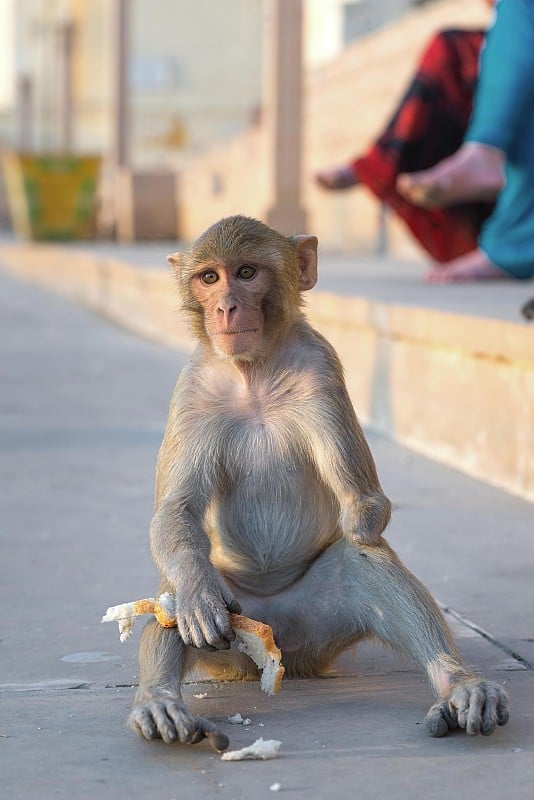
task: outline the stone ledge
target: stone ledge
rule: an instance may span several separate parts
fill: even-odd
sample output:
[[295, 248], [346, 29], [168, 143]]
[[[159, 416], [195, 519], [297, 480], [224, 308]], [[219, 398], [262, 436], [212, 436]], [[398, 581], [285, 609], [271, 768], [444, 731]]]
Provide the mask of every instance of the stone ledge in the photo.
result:
[[[371, 427], [423, 453], [526, 498], [534, 500], [534, 327], [414, 307], [396, 306], [359, 297], [343, 297], [324, 292], [311, 293], [306, 309], [310, 320], [335, 346], [345, 367], [348, 387], [361, 420]], [[191, 352], [193, 342], [177, 311], [178, 305], [171, 271], [150, 269], [57, 246], [32, 243], [0, 246], [0, 265], [11, 274], [63, 293], [141, 335]]]

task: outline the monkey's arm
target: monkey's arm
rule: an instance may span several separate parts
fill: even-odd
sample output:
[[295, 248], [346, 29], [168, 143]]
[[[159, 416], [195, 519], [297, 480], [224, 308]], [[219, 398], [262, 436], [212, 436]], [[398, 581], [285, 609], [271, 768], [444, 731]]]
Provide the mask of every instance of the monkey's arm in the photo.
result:
[[[203, 525], [205, 511], [212, 496], [217, 477], [215, 462], [208, 452], [201, 464], [195, 453], [197, 448], [193, 436], [186, 437], [176, 410], [179, 403], [175, 392], [165, 436], [158, 458], [156, 489], [156, 509], [151, 524], [150, 537], [153, 559], [162, 576], [164, 589], [175, 593], [178, 630], [185, 644], [207, 649], [228, 649], [235, 636], [229, 621], [229, 613], [240, 613], [241, 608], [210, 560], [210, 541]], [[198, 448], [199, 452], [206, 450], [206, 441], [203, 448]], [[187, 453], [184, 445], [187, 440]]]
[[235, 636], [230, 624], [229, 613], [240, 613], [241, 608], [209, 559], [210, 542], [203, 528], [197, 508], [192, 508], [181, 498], [174, 496], [163, 501], [153, 517], [151, 528], [151, 547], [154, 560], [162, 575], [164, 585], [175, 593], [177, 627], [184, 644], [209, 650], [228, 649]]
[[373, 457], [357, 418], [343, 380], [341, 369], [336, 359], [331, 366], [328, 379], [319, 397], [314, 401], [310, 416], [313, 420], [310, 440], [315, 463], [324, 481], [331, 487], [339, 502], [341, 511], [341, 524], [343, 532], [348, 538], [369, 544], [377, 543], [391, 516], [391, 503], [382, 490]]

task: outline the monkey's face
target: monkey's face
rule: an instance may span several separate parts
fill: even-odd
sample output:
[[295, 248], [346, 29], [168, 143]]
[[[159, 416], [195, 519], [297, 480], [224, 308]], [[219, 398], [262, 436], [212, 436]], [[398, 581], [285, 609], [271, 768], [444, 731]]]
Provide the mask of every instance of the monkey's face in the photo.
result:
[[243, 361], [250, 361], [267, 355], [283, 337], [286, 327], [300, 317], [301, 292], [311, 289], [317, 280], [317, 238], [312, 236], [298, 236], [286, 237], [257, 220], [239, 215], [220, 220], [203, 233], [188, 251], [174, 253], [168, 256], [177, 278], [182, 301], [182, 308], [188, 315], [193, 334], [203, 343], [209, 343], [215, 352], [223, 357]]
[[267, 268], [246, 263], [238, 262], [229, 266], [214, 261], [192, 276], [190, 285], [194, 297], [202, 309], [205, 332], [213, 348], [218, 354], [229, 357], [251, 359], [261, 351], [264, 340], [264, 300], [267, 296], [271, 278]]

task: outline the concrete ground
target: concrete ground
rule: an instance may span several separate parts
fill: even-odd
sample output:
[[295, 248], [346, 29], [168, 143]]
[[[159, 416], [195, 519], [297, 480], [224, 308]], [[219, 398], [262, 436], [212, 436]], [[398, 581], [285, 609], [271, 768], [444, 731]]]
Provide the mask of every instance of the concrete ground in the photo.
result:
[[[531, 504], [416, 455], [384, 439], [369, 437], [385, 490], [396, 506], [387, 537], [409, 566], [454, 613], [448, 615], [466, 660], [507, 686], [511, 699], [511, 722], [492, 737], [469, 738], [459, 732], [439, 741], [427, 737], [421, 724], [432, 697], [422, 674], [390, 653], [371, 645], [341, 658], [338, 678], [284, 682], [277, 698], [267, 698], [256, 684], [191, 683], [186, 693], [195, 711], [221, 722], [235, 750], [260, 737], [282, 741], [279, 758], [264, 762], [224, 762], [205, 744], [187, 748], [140, 741], [124, 727], [137, 678], [138, 629], [127, 644], [120, 644], [115, 625], [98, 625], [106, 606], [153, 593], [156, 586], [147, 537], [153, 497], [153, 470], [171, 391], [184, 358], [183, 354], [137, 339], [58, 296], [0, 275], [0, 478], [2, 485], [0, 517], [2, 544], [0, 602], [4, 610], [0, 646], [0, 784], [3, 797], [16, 800], [148, 798], [152, 800], [213, 796], [226, 800], [271, 797], [278, 783], [280, 793], [295, 799], [349, 798], [449, 798], [452, 794], [489, 800], [531, 796], [534, 777], [534, 648], [533, 517]], [[225, 718], [238, 712], [252, 721], [249, 727], [231, 725]], [[528, 288], [514, 284], [509, 313]]]

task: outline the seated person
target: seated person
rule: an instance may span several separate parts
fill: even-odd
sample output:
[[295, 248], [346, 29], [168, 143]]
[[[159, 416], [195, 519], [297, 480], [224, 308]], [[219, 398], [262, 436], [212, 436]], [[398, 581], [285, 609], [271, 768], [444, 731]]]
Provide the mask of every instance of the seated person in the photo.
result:
[[482, 56], [480, 76], [476, 91], [473, 114], [463, 143], [456, 153], [428, 170], [398, 176], [397, 188], [406, 199], [425, 208], [446, 207], [459, 201], [490, 196], [502, 187], [494, 210], [482, 226], [478, 242], [472, 250], [442, 266], [437, 265], [427, 274], [428, 281], [439, 282], [512, 278], [526, 279], [534, 276], [534, 6], [530, 0], [504, 0], [498, 3], [495, 24], [489, 33]]

